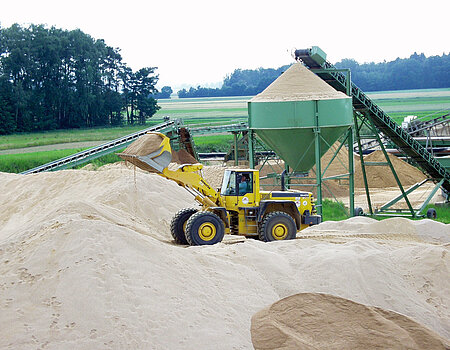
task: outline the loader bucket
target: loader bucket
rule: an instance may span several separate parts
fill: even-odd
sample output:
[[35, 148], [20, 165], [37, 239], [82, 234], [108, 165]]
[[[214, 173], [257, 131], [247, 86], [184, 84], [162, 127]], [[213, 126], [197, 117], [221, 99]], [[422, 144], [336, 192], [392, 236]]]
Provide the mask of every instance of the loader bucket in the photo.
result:
[[118, 154], [119, 157], [133, 164], [143, 170], [160, 173], [169, 165], [172, 159], [172, 152], [170, 144], [170, 139], [162, 133], [152, 132], [148, 132], [148, 133], [140, 137], [126, 148], [123, 152]]

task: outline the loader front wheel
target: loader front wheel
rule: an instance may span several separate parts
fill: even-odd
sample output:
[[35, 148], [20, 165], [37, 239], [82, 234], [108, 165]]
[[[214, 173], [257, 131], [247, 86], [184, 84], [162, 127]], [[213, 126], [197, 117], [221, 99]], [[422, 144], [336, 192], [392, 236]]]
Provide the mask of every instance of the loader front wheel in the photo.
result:
[[185, 230], [186, 224], [189, 218], [199, 210], [192, 208], [185, 208], [178, 211], [172, 219], [170, 226], [171, 234], [177, 244], [187, 245], [189, 244], [186, 239]]
[[268, 214], [264, 217], [259, 228], [259, 240], [267, 242], [281, 240], [285, 240], [294, 239], [296, 236], [296, 225], [294, 219], [288, 214], [284, 212], [276, 211]]
[[224, 224], [221, 218], [215, 214], [211, 212], [204, 211], [202, 212], [198, 212], [192, 215], [187, 222], [185, 231], [186, 235], [187, 242], [191, 245], [212, 245], [222, 241], [224, 236], [225, 230]]

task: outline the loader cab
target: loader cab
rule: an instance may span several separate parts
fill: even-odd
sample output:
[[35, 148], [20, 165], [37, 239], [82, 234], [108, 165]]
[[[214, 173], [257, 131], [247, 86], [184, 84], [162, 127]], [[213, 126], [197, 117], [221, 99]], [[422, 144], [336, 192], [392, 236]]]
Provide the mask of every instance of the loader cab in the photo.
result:
[[227, 208], [229, 209], [241, 207], [253, 207], [258, 205], [260, 200], [259, 187], [259, 174], [258, 170], [250, 169], [235, 170], [229, 169], [224, 172], [221, 193], [226, 203]]

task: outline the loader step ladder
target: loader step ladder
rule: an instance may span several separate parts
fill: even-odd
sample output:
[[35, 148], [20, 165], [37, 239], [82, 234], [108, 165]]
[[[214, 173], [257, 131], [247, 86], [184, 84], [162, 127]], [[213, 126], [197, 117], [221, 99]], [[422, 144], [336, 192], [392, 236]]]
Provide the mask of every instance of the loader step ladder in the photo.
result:
[[[396, 146], [401, 151], [419, 165], [423, 172], [436, 181], [443, 180], [442, 186], [447, 193], [450, 193], [450, 172], [417, 141], [405, 130], [392, 119], [353, 83], [350, 84], [350, 92], [354, 110], [364, 115], [368, 115], [373, 123], [379, 131], [389, 138]], [[295, 51], [295, 59], [300, 60], [322, 79], [337, 90], [347, 94], [348, 80], [346, 75], [339, 71], [330, 63], [324, 59], [319, 57], [316, 52], [317, 46], [309, 49]]]
[[178, 127], [178, 120], [171, 120], [139, 131], [100, 145], [54, 161], [45, 164], [20, 173], [23, 174], [30, 174], [48, 171], [52, 171], [65, 169], [71, 167], [88, 162], [92, 160], [113, 152], [125, 147], [135, 140], [149, 131], [156, 132], [161, 132], [163, 133]]

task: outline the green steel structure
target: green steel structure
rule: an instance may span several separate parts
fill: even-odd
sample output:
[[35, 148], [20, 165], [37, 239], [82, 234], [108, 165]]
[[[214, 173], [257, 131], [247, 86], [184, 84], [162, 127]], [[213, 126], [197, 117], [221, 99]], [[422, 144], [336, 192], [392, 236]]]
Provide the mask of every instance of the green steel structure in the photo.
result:
[[[348, 76], [336, 70], [334, 66], [326, 60], [326, 54], [316, 46], [309, 49], [295, 50], [295, 56], [296, 60], [301, 60], [309, 69], [317, 74], [322, 79], [338, 91], [347, 92], [350, 88], [354, 113], [355, 129], [356, 138], [359, 145], [363, 175], [369, 207], [370, 214], [401, 214], [398, 210], [390, 212], [389, 207], [385, 205], [381, 211], [374, 212], [371, 205], [369, 191], [365, 174], [365, 167], [361, 148], [359, 131], [363, 125], [368, 126], [374, 133], [398, 184], [402, 194], [408, 206], [408, 213], [412, 216], [419, 216], [426, 203], [422, 206], [421, 210], [416, 210], [412, 208], [407, 196], [411, 189], [405, 191], [402, 186], [388, 157], [386, 151], [380, 138], [380, 133], [386, 136], [396, 147], [422, 170], [436, 185], [434, 192], [441, 186], [446, 193], [450, 193], [450, 171], [434, 157], [417, 141], [404, 130], [370, 99], [353, 83], [349, 81]], [[431, 198], [431, 193], [430, 195], [425, 202], [428, 202]]]
[[[326, 171], [330, 164], [326, 165], [325, 169], [321, 169], [320, 159], [341, 136], [345, 135], [344, 143], [349, 141], [351, 146], [353, 139], [353, 114], [351, 97], [341, 98], [292, 101], [252, 101], [248, 102], [249, 124], [250, 133], [249, 137], [250, 167], [254, 167], [254, 154], [255, 134], [281, 158], [285, 161], [287, 177], [286, 182], [289, 187], [298, 186], [315, 186], [317, 190], [316, 206], [318, 213], [322, 215], [322, 186], [326, 186], [325, 180], [340, 178], [349, 178], [350, 215], [354, 212], [354, 202], [353, 159], [349, 159], [349, 168], [347, 173], [332, 177], [326, 177]], [[293, 183], [289, 183], [292, 177], [300, 178], [295, 174], [308, 172], [316, 164], [316, 184], [311, 184]], [[331, 161], [335, 159], [336, 153]]]

